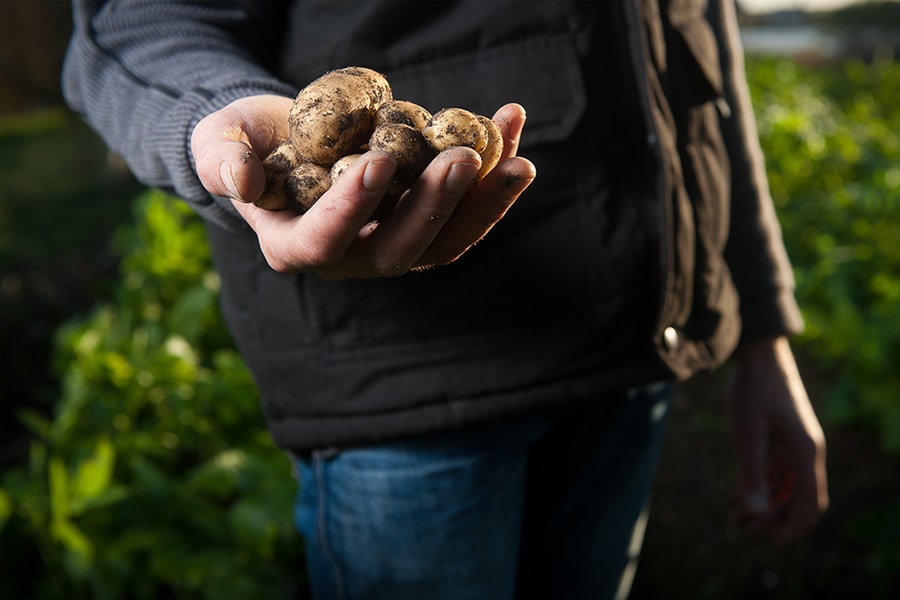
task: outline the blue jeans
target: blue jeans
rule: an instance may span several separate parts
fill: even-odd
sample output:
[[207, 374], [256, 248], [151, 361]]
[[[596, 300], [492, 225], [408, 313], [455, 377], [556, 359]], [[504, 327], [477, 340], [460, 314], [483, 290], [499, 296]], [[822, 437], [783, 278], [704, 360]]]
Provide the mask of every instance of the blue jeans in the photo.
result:
[[635, 569], [673, 385], [662, 383], [632, 389], [597, 401], [467, 429], [331, 453], [317, 453], [297, 459], [300, 488], [295, 509], [295, 522], [306, 543], [306, 559], [314, 600], [435, 600], [539, 598], [598, 599], [625, 597]]

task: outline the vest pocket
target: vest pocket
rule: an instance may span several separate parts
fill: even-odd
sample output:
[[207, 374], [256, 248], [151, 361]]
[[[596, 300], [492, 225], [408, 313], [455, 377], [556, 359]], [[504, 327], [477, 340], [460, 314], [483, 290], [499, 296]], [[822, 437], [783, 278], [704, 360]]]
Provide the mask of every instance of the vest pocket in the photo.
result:
[[514, 102], [524, 105], [528, 118], [521, 146], [526, 147], [565, 139], [572, 133], [584, 114], [587, 102], [578, 53], [570, 34], [548, 34], [470, 52], [408, 65], [386, 73], [396, 98], [413, 101], [434, 112], [446, 107], [458, 106], [489, 117], [504, 104]]

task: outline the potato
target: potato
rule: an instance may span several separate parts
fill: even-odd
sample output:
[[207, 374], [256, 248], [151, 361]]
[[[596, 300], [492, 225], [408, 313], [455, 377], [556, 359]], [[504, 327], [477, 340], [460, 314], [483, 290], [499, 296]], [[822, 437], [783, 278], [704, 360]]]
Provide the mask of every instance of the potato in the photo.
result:
[[299, 214], [306, 212], [330, 187], [331, 183], [329, 169], [313, 163], [302, 163], [287, 174], [284, 181], [284, 188], [287, 204], [294, 211]]
[[424, 129], [432, 115], [428, 110], [412, 102], [403, 100], [393, 100], [381, 105], [376, 112], [375, 119], [375, 127], [385, 124], [392, 123], [396, 123], [408, 125], [420, 131]]
[[334, 72], [355, 77], [364, 82], [364, 86], [371, 99], [373, 110], [377, 110], [382, 104], [389, 102], [393, 99], [392, 91], [388, 81], [384, 75], [372, 69], [361, 67], [352, 66], [338, 69]]
[[478, 119], [485, 128], [487, 134], [487, 143], [483, 151], [480, 152], [482, 160], [482, 165], [477, 174], [475, 180], [477, 182], [484, 178], [490, 171], [494, 169], [499, 162], [503, 149], [503, 143], [502, 134], [498, 126], [490, 119], [482, 115], [478, 115]]
[[342, 156], [355, 151], [368, 139], [374, 128], [374, 115], [380, 105], [392, 99], [391, 89], [384, 76], [370, 69], [350, 67], [326, 73], [302, 89], [295, 99], [289, 115], [290, 137], [299, 155], [304, 161], [329, 166]]
[[435, 113], [426, 125], [422, 132], [428, 143], [437, 153], [455, 146], [463, 146], [471, 148], [480, 153], [485, 149], [488, 139], [488, 133], [476, 114], [461, 108], [446, 108]]
[[264, 192], [254, 203], [255, 205], [268, 210], [281, 210], [287, 207], [287, 200], [284, 187], [286, 175], [301, 163], [300, 159], [290, 139], [283, 142], [263, 160], [262, 164], [266, 174], [266, 186]]
[[397, 162], [396, 180], [402, 184], [409, 186], [415, 181], [433, 158], [434, 153], [427, 143], [422, 133], [417, 129], [408, 125], [396, 123], [387, 123], [376, 128], [369, 140], [369, 150], [384, 151], [393, 155]]
[[325, 73], [298, 93], [288, 116], [290, 135], [288, 142], [274, 151], [264, 162], [268, 186], [256, 205], [273, 209], [288, 207], [301, 214], [310, 208], [342, 173], [367, 150], [384, 151], [393, 155], [398, 163], [395, 179], [372, 219], [377, 220], [389, 213], [439, 152], [454, 146], [470, 147], [481, 155], [482, 165], [474, 181], [480, 180], [496, 167], [502, 154], [503, 142], [499, 128], [488, 118], [459, 107], [445, 108], [432, 116], [427, 109], [410, 101], [395, 99], [387, 79], [377, 71], [361, 67], [347, 67]]
[[331, 168], [330, 171], [330, 179], [333, 184], [341, 174], [357, 159], [363, 155], [359, 153], [352, 153], [344, 156], [337, 160]]
[[[374, 213], [370, 218], [371, 221], [377, 221], [383, 218], [392, 211], [398, 201], [409, 187], [394, 180], [389, 187]], [[330, 172], [330, 177], [333, 184], [347, 168], [362, 155], [360, 154], [352, 154], [341, 158], [334, 164]]]

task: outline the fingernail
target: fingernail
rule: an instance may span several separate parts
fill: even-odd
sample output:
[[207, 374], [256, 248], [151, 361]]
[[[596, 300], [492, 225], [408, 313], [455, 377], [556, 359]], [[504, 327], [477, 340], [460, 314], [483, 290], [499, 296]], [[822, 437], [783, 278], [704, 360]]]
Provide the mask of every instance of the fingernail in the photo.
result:
[[366, 166], [363, 174], [362, 181], [363, 186], [367, 191], [374, 192], [378, 192], [386, 189], [393, 179], [395, 169], [393, 164], [389, 161], [381, 159], [377, 160], [371, 160]]
[[470, 187], [478, 170], [478, 166], [469, 162], [464, 162], [460, 163], [456, 163], [451, 166], [446, 178], [444, 186], [446, 191], [451, 194], [462, 194]]
[[244, 201], [243, 197], [238, 191], [231, 170], [231, 164], [226, 161], [220, 164], [220, 169], [219, 169], [221, 181], [227, 190], [231, 198], [241, 201]]

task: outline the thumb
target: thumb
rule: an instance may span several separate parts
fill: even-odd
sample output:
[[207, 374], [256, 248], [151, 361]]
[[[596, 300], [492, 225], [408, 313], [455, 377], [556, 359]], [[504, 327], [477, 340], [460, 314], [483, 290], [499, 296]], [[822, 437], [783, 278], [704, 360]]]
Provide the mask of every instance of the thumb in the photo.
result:
[[768, 539], [774, 516], [771, 500], [771, 491], [768, 479], [768, 456], [765, 442], [766, 436], [763, 428], [750, 426], [744, 428], [735, 434], [737, 467], [737, 491], [736, 524], [748, 538], [757, 540]]
[[286, 116], [289, 111], [290, 99], [271, 96], [261, 96], [241, 99], [207, 116], [198, 123], [191, 135], [191, 149], [197, 174], [205, 189], [212, 194], [244, 202], [253, 202], [261, 195], [265, 187], [265, 174], [261, 161], [286, 135]]

